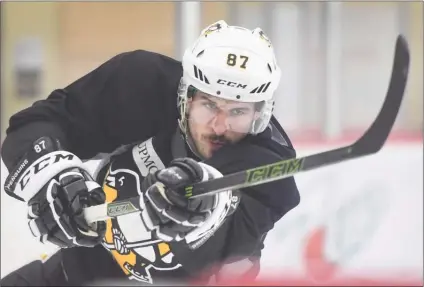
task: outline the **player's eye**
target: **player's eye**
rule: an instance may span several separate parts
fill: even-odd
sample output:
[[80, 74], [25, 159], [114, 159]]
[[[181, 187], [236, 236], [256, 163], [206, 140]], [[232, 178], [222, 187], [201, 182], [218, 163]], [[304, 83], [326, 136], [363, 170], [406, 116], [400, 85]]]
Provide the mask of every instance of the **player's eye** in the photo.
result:
[[234, 108], [236, 109], [232, 109], [230, 112], [230, 115], [234, 116], [238, 116], [243, 115], [246, 113], [245, 109], [239, 108]]
[[205, 102], [203, 105], [207, 108], [211, 110], [216, 110], [217, 108], [216, 104], [215, 104], [212, 102]]

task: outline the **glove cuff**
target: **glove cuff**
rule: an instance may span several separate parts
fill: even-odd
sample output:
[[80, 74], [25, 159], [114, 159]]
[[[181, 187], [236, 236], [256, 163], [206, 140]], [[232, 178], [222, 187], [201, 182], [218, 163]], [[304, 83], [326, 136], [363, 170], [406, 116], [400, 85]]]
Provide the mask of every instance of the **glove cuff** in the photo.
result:
[[[195, 249], [202, 245], [209, 238], [213, 235], [216, 230], [220, 227], [224, 220], [231, 206], [232, 191], [228, 190], [215, 194], [215, 199], [216, 205], [213, 210], [211, 214], [202, 225], [189, 232], [185, 238], [186, 241], [192, 249]], [[199, 164], [205, 172], [204, 173], [208, 178], [205, 180], [210, 180], [214, 178], [219, 178], [223, 176], [221, 172], [220, 172], [215, 168], [200, 161]]]

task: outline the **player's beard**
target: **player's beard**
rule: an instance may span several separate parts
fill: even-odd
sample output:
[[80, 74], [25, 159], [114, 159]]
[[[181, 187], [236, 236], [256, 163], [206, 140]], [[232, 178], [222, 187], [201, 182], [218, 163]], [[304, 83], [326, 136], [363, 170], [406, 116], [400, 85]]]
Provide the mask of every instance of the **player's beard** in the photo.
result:
[[201, 140], [200, 144], [203, 145], [203, 149], [204, 153], [206, 148], [207, 151], [209, 156], [213, 156], [213, 154], [223, 147], [229, 145], [233, 143], [234, 142], [223, 135], [209, 134], [207, 135], [201, 135]]
[[208, 134], [192, 133], [189, 125], [187, 125], [186, 134], [186, 141], [189, 147], [195, 155], [202, 159], [206, 159], [211, 157], [216, 151], [225, 145], [228, 145], [232, 143], [232, 140], [229, 139], [224, 135]]

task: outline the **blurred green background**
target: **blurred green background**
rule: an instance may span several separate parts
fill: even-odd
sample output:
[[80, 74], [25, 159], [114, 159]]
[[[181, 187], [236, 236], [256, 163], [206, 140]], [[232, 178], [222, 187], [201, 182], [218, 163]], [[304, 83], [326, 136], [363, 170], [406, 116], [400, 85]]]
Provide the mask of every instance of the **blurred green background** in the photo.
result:
[[398, 33], [406, 34], [411, 50], [411, 67], [405, 100], [395, 127], [396, 134], [421, 136], [423, 127], [423, 3], [417, 2], [298, 2], [294, 3], [286, 2], [113, 2], [2, 2], [1, 7], [1, 136], [3, 140], [10, 116], [17, 111], [31, 105], [35, 100], [47, 97], [52, 90], [64, 87], [118, 53], [138, 49], [147, 49], [180, 59], [186, 45], [192, 41], [205, 26], [221, 19], [232, 25], [240, 25], [249, 28], [262, 27], [274, 44], [283, 74], [277, 97], [276, 114], [281, 123], [295, 139], [308, 138], [320, 139], [335, 138], [360, 131], [367, 127], [374, 118], [380, 107], [388, 85], [393, 56], [394, 43]]

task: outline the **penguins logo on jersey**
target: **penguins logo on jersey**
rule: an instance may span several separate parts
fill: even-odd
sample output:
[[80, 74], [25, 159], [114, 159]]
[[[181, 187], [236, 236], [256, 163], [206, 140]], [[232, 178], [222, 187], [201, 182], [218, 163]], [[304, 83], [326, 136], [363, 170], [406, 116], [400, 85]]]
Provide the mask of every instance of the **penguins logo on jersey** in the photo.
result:
[[[176, 260], [169, 245], [161, 240], [153, 238], [152, 233], [146, 229], [139, 213], [132, 213], [108, 220], [103, 246], [110, 251], [116, 261], [127, 276], [131, 279], [147, 283], [154, 284], [151, 270], [162, 271], [168, 271], [180, 268], [182, 266]], [[157, 170], [165, 168], [153, 146], [152, 138], [146, 141], [136, 145], [132, 148], [131, 153], [130, 160], [123, 164], [116, 162], [112, 162], [103, 184], [103, 189], [106, 194], [106, 202], [112, 202], [117, 199], [124, 199], [142, 194], [140, 185], [143, 177]], [[119, 167], [127, 167], [135, 163], [135, 169], [139, 171]]]
[[[107, 227], [105, 237], [103, 242], [103, 246], [110, 251], [116, 261], [127, 276], [132, 279], [147, 283], [153, 284], [153, 280], [150, 272], [152, 268], [158, 270], [164, 271], [178, 269], [181, 265], [175, 259], [168, 244], [160, 240], [152, 238], [151, 232], [146, 229], [138, 213], [134, 213], [107, 220]], [[118, 196], [122, 192], [128, 191], [129, 189], [136, 190], [141, 195], [140, 182], [138, 174], [131, 170], [125, 169], [119, 169], [117, 170], [110, 170], [106, 177], [103, 187], [106, 197], [107, 202], [113, 202]]]

